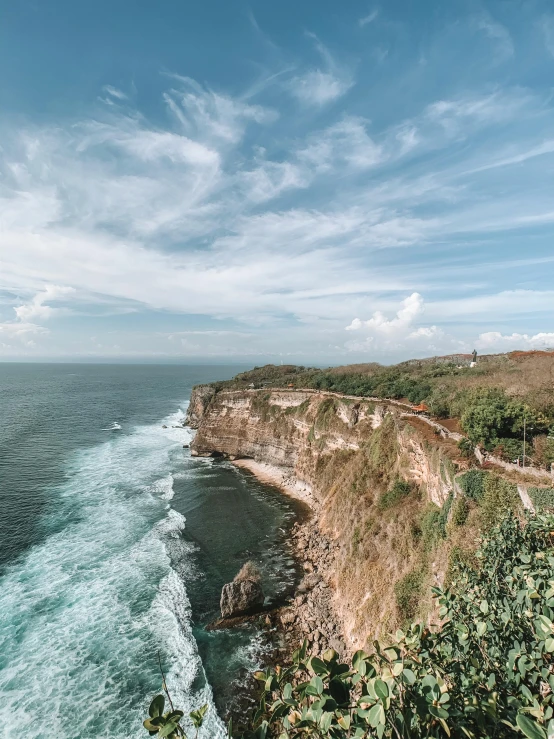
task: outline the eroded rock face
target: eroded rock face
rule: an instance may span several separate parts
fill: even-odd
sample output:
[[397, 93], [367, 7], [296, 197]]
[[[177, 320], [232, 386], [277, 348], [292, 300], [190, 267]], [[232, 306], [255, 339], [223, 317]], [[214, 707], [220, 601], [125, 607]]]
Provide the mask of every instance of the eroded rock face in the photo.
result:
[[191, 396], [190, 401], [185, 420], [186, 425], [194, 429], [197, 429], [210, 402], [215, 394], [215, 390], [213, 386], [209, 385], [200, 385], [194, 387]]
[[258, 581], [248, 579], [244, 579], [225, 584], [222, 590], [220, 605], [222, 618], [231, 618], [253, 612], [260, 609], [264, 603], [264, 594], [261, 586]]

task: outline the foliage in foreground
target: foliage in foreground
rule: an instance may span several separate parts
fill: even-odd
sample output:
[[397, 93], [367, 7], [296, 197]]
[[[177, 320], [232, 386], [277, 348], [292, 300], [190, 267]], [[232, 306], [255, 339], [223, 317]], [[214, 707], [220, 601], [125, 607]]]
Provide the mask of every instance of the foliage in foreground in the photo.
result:
[[525, 737], [541, 739], [554, 736], [553, 703], [554, 675], [554, 553], [552, 546], [554, 517], [535, 517], [524, 527], [510, 514], [491, 535], [478, 554], [478, 571], [463, 563], [456, 566], [450, 590], [435, 589], [443, 625], [437, 634], [420, 625], [413, 625], [405, 632], [398, 631], [395, 643], [386, 649], [376, 641], [371, 656], [359, 650], [350, 664], [342, 664], [331, 649], [320, 657], [306, 655], [306, 644], [294, 654], [293, 664], [287, 669], [278, 668], [255, 674], [262, 686], [262, 698], [250, 728], [240, 736], [244, 739], [291, 739], [299, 737], [399, 737]]
[[[372, 655], [359, 650], [349, 664], [341, 663], [333, 649], [319, 657], [307, 655], [306, 643], [294, 653], [291, 666], [255, 673], [263, 695], [247, 730], [234, 736], [241, 739], [295, 739], [313, 737], [340, 739], [363, 737], [424, 739], [422, 737], [486, 738], [526, 736], [530, 739], [550, 739], [554, 734], [554, 516], [536, 516], [523, 523], [510, 513], [482, 544], [475, 569], [463, 562], [454, 565], [449, 590], [434, 589], [443, 628], [434, 634], [422, 624], [412, 624], [405, 632], [397, 631], [395, 642], [387, 648], [375, 641]], [[153, 736], [185, 736], [178, 724], [183, 713], [163, 714], [163, 696], [156, 696], [150, 708], [150, 717], [144, 724]], [[207, 707], [198, 712], [199, 726]]]

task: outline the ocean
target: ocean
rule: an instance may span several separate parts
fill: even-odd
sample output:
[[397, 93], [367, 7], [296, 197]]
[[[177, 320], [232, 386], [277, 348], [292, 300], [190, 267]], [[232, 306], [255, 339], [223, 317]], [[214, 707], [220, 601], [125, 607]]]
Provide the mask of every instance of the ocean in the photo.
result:
[[142, 725], [151, 697], [161, 690], [160, 657], [174, 704], [187, 712], [206, 703], [210, 706], [200, 738], [213, 739], [227, 735], [220, 716], [235, 698], [245, 674], [256, 668], [260, 659], [261, 639], [253, 626], [215, 633], [203, 628], [218, 615], [219, 592], [249, 558], [260, 566], [268, 602], [277, 602], [293, 581], [297, 570], [285, 544], [289, 526], [300, 511], [299, 504], [221, 460], [192, 458], [186, 447], [194, 433], [182, 426], [192, 385], [230, 377], [243, 368], [215, 366], [0, 364], [0, 736], [9, 739], [19, 735], [34, 739], [131, 738], [148, 736]]

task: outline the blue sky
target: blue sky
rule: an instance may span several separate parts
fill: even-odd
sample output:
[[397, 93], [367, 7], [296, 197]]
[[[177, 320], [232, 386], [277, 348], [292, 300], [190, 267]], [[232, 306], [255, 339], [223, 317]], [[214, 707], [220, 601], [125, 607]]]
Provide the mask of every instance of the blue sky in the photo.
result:
[[186, 2], [21, 0], [3, 7], [0, 50], [0, 358], [104, 358], [131, 360], [229, 360], [328, 363], [383, 361], [477, 349], [481, 352], [554, 346], [554, 5], [541, 0], [340, 2]]

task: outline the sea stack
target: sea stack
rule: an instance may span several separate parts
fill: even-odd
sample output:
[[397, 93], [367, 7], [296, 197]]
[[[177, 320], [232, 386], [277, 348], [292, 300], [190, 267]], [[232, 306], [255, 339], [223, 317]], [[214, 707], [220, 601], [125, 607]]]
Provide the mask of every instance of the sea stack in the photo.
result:
[[247, 562], [236, 576], [233, 581], [224, 585], [221, 594], [220, 606], [222, 618], [231, 618], [252, 613], [260, 610], [264, 603], [264, 595], [260, 580], [261, 580], [258, 570], [252, 562]]

